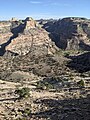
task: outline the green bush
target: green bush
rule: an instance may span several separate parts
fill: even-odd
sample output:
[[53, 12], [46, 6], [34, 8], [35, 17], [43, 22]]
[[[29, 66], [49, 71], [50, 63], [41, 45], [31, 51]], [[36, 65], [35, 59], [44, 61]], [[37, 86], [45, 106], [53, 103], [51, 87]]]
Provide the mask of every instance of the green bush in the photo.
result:
[[31, 113], [31, 109], [30, 108], [26, 108], [24, 111], [25, 114], [29, 116]]
[[81, 87], [84, 87], [85, 85], [84, 80], [80, 80], [79, 82], [76, 83]]
[[29, 97], [30, 93], [29, 95], [29, 88], [25, 87], [20, 89], [15, 90], [15, 93], [19, 95], [19, 98], [22, 98]]
[[50, 90], [48, 89], [53, 89], [55, 87], [53, 85], [47, 82], [46, 82], [41, 81], [37, 83], [37, 88], [40, 89], [45, 89]]
[[69, 53], [71, 52], [67, 51], [63, 53], [64, 57], [67, 57], [71, 54]]

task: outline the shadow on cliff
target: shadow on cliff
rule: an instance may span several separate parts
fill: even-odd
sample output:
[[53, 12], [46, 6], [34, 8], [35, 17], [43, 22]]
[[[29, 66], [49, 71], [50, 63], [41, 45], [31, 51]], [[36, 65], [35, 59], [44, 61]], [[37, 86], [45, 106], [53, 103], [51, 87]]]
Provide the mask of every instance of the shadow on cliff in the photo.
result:
[[[17, 38], [19, 33], [23, 33], [24, 29], [25, 29], [26, 23], [22, 24], [21, 22], [21, 24], [17, 26], [15, 22], [14, 21], [14, 26], [12, 22], [12, 26], [13, 26], [15, 27], [11, 27], [11, 31], [13, 34], [8, 41], [0, 45], [0, 56], [3, 56], [5, 54], [6, 50], [6, 48], [11, 42], [14, 38]], [[17, 55], [17, 54], [18, 53], [14, 54]]]
[[69, 56], [67, 57], [71, 59], [71, 61], [69, 61], [67, 65], [70, 69], [74, 69], [78, 72], [82, 73], [85, 72], [90, 71], [90, 52], [87, 52], [80, 55], [76, 56]]
[[52, 120], [72, 120], [74, 118], [76, 120], [89, 120], [90, 118], [90, 98], [88, 95], [86, 98], [72, 99], [63, 99], [65, 100], [56, 99], [58, 100], [54, 99], [37, 99], [35, 102], [35, 104], [42, 104], [40, 105], [45, 107], [43, 108], [49, 108], [45, 110], [42, 109], [38, 111], [40, 112], [32, 113], [31, 112], [31, 117], [34, 116], [34, 118], [38, 118], [39, 119], [44, 118]]
[[[48, 22], [43, 25], [43, 27], [48, 33], [49, 31], [49, 37], [50, 37], [52, 41], [54, 41], [57, 47], [63, 49], [64, 50], [68, 47], [68, 43], [69, 41], [67, 40], [71, 40], [73, 37], [74, 33], [76, 33], [78, 32], [72, 29], [70, 28], [72, 27], [67, 26], [69, 27], [66, 26], [65, 28], [65, 25], [61, 24], [61, 27], [59, 23], [61, 22], [60, 21], [56, 22], [58, 21], [54, 22], [56, 21], [53, 22], [53, 21], [50, 22]], [[79, 38], [77, 38], [77, 42], [78, 40], [80, 43], [79, 44], [77, 43], [77, 44], [79, 47], [80, 48], [83, 50], [88, 51], [90, 51], [90, 46], [86, 44], [81, 40], [79, 41]], [[73, 48], [74, 42], [73, 45], [71, 44]], [[63, 38], [64, 39], [61, 38], [62, 36]], [[76, 39], [74, 40], [75, 42], [76, 40]], [[61, 33], [61, 37], [60, 35]]]
[[[50, 21], [46, 23], [45, 23], [42, 28], [44, 28], [48, 33], [49, 31], [49, 36], [54, 43], [55, 41], [55, 45], [59, 48], [64, 49], [66, 49], [67, 45], [67, 41], [60, 40], [60, 36], [57, 31], [57, 34], [55, 31], [57, 25], [58, 27], [58, 23], [55, 21]], [[60, 43], [60, 41], [61, 41], [61, 42]]]
[[86, 44], [81, 40], [79, 44], [79, 46], [82, 50], [89, 51], [90, 51], [90, 46]]

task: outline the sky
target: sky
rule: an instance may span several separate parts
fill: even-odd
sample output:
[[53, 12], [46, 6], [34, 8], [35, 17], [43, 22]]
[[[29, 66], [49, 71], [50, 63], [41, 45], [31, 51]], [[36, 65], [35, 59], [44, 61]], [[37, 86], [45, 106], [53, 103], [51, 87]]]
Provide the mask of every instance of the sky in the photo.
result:
[[40, 19], [42, 18], [47, 19], [52, 18], [57, 19], [67, 17], [82, 17], [89, 18], [90, 20], [90, 0], [0, 0], [0, 20], [9, 20], [13, 17], [15, 17], [19, 19], [25, 19], [27, 17], [33, 17], [35, 19]]

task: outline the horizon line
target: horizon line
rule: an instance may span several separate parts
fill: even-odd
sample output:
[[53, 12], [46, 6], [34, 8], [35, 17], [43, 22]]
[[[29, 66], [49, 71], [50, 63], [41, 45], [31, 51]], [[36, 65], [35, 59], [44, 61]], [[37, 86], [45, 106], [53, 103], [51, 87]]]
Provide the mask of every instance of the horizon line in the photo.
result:
[[53, 17], [40, 17], [36, 18], [34, 17], [28, 16], [26, 17], [15, 17], [3, 18], [5, 19], [1, 18], [0, 17], [0, 21], [9, 21], [13, 18], [17, 19], [18, 20], [24, 20], [28, 17], [30, 17], [34, 19], [34, 20], [38, 20], [43, 19], [45, 20], [52, 19], [56, 20], [55, 19], [57, 20], [65, 18], [81, 18], [90, 19], [89, 17], [79, 16], [67, 16], [57, 17], [59, 16], [55, 17], [51, 16]]

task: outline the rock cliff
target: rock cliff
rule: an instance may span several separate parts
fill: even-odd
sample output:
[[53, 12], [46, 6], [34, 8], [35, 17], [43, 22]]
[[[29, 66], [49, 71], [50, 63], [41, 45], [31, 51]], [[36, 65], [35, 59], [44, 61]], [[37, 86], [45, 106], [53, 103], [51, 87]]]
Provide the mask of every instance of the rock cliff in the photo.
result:
[[[36, 21], [29, 17], [24, 20], [19, 20], [13, 19], [9, 22], [8, 23], [7, 25], [5, 21], [4, 24], [0, 26], [2, 30], [1, 31], [1, 38], [0, 42], [1, 46], [0, 53], [1, 51], [0, 55], [5, 55], [3, 54], [7, 52], [8, 51], [9, 51], [13, 53], [15, 53], [19, 55], [24, 55], [28, 53], [28, 52], [32, 52], [34, 54], [39, 54], [37, 55], [44, 54], [53, 54], [56, 50], [57, 49], [53, 42], [52, 41], [49, 37], [49, 33], [45, 30], [42, 28], [40, 28], [40, 27]], [[7, 29], [9, 30], [5, 31], [3, 30], [7, 28]]]
[[58, 47], [62, 49], [71, 49], [78, 50], [76, 49], [90, 50], [89, 46], [90, 42], [89, 44], [90, 38], [90, 20], [85, 18], [71, 17], [73, 18], [68, 17], [70, 18], [64, 18], [60, 20], [53, 22], [54, 21], [50, 21], [43, 25], [43, 29], [44, 28], [49, 32], [51, 33], [51, 37], [55, 42]]
[[33, 52], [33, 54], [40, 54], [38, 55], [43, 54], [47, 54], [51, 52], [51, 53], [55, 52], [54, 48], [53, 47], [53, 42], [52, 44], [50, 37], [49, 39], [48, 34], [45, 30], [36, 28], [33, 28], [29, 29], [25, 29], [23, 33], [18, 35], [18, 37], [14, 38], [10, 44], [6, 47], [6, 50], [13, 51], [11, 52], [18, 53], [20, 55], [24, 55], [28, 53], [29, 52]]
[[[19, 55], [24, 55], [28, 53], [28, 52], [32, 52], [35, 54], [53, 54], [59, 48], [66, 50], [79, 50], [90, 51], [90, 20], [85, 18], [72, 17], [60, 19], [58, 20], [48, 20], [43, 22], [42, 19], [40, 23], [40, 21], [36, 21], [31, 18], [32, 17], [28, 17], [24, 20], [18, 20], [15, 18], [13, 18], [9, 21], [4, 21], [0, 22], [0, 55], [4, 55], [6, 51], [11, 51], [9, 52], [15, 53]], [[54, 44], [55, 42], [56, 46]], [[44, 28], [41, 28], [42, 27]]]

